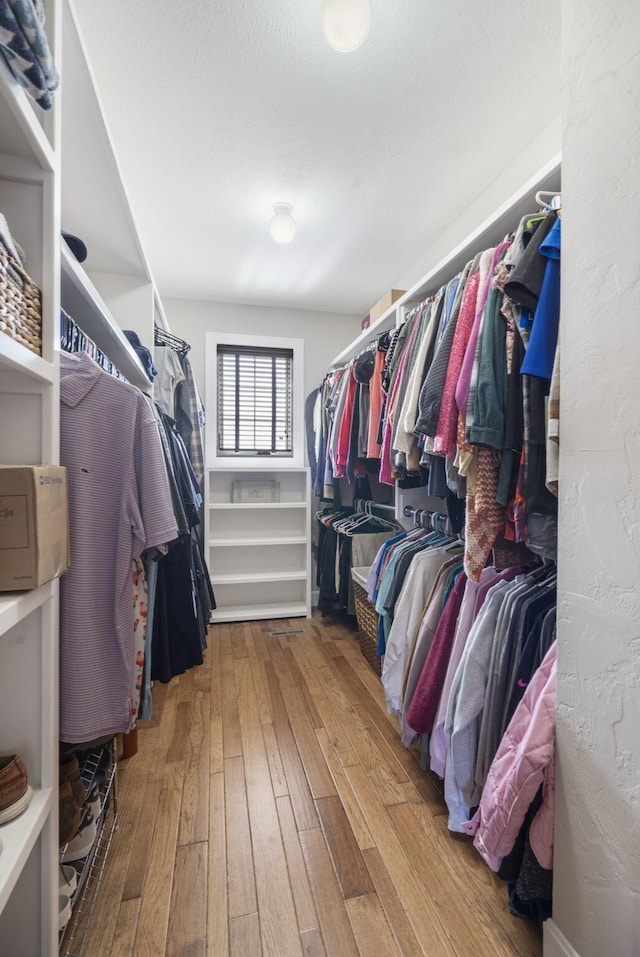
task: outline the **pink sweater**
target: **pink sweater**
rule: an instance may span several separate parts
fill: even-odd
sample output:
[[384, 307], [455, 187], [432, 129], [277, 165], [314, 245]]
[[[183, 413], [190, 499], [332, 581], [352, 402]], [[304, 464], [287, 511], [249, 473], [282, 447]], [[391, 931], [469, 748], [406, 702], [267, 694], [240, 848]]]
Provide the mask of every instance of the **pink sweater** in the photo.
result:
[[555, 641], [532, 679], [506, 731], [489, 771], [478, 810], [472, 820], [463, 825], [465, 832], [475, 836], [474, 845], [490, 867], [497, 872], [503, 860], [512, 850], [528, 809], [541, 784], [543, 788], [543, 802], [532, 823], [530, 831], [531, 846], [541, 866], [550, 869], [552, 865], [555, 734], [556, 648]]

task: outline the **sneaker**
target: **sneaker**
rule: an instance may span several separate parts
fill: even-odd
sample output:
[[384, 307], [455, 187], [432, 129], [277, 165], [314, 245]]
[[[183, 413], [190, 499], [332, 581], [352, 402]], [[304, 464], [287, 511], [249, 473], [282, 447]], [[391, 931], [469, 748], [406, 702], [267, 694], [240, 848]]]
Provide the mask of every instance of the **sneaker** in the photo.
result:
[[33, 795], [33, 790], [28, 784], [26, 768], [19, 755], [0, 756], [0, 824], [8, 823], [24, 811], [28, 806]]
[[71, 898], [64, 894], [59, 894], [59, 932], [63, 932], [65, 929], [72, 915]]
[[59, 870], [59, 895], [62, 896], [72, 897], [77, 887], [77, 873], [74, 867], [70, 865], [60, 865]]
[[77, 835], [68, 844], [61, 858], [61, 863], [71, 863], [85, 858], [91, 850], [95, 841], [97, 833], [97, 824], [90, 812], [86, 812], [83, 825]]
[[98, 784], [94, 784], [87, 798], [86, 808], [90, 813], [93, 820], [97, 821], [100, 816], [102, 809], [102, 796]]

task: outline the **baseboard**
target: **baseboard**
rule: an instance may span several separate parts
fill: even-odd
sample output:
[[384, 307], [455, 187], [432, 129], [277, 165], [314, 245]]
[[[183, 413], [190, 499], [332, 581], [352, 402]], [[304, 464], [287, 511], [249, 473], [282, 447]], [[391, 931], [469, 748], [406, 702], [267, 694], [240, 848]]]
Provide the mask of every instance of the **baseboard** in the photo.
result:
[[543, 928], [543, 957], [581, 957], [557, 926], [552, 920], [544, 921]]

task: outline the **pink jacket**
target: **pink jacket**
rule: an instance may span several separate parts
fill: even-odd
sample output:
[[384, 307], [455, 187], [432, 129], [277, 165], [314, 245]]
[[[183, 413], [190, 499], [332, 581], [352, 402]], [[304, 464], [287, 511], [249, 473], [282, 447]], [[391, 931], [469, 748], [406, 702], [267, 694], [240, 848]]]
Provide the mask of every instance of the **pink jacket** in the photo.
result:
[[543, 787], [543, 802], [532, 822], [529, 836], [532, 848], [541, 866], [548, 869], [552, 868], [555, 733], [556, 645], [555, 641], [532, 679], [506, 731], [489, 771], [478, 809], [472, 820], [463, 825], [465, 832], [475, 836], [474, 845], [490, 867], [497, 872], [503, 860], [512, 850], [528, 809], [542, 783]]

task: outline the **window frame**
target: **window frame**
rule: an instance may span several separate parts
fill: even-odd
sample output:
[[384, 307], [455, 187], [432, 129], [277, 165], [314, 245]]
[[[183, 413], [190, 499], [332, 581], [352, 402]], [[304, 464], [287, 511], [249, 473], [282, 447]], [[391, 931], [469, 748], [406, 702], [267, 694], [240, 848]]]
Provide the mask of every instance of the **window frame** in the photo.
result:
[[[263, 471], [270, 469], [299, 468], [304, 466], [304, 341], [300, 339], [270, 336], [246, 335], [209, 332], [206, 336], [206, 380], [207, 384], [206, 451], [207, 467], [236, 467]], [[292, 454], [275, 453], [267, 455], [221, 452], [218, 448], [218, 346], [253, 348], [276, 350], [291, 350], [293, 354], [292, 367]]]
[[[249, 347], [219, 343], [216, 349], [217, 374], [218, 378], [216, 440], [218, 455], [233, 458], [243, 455], [259, 458], [275, 456], [286, 460], [293, 457], [293, 350], [269, 348], [253, 345]], [[253, 441], [241, 444], [244, 436], [253, 433]], [[286, 448], [278, 448], [278, 436], [285, 439]], [[259, 430], [264, 443], [259, 447], [256, 434]], [[256, 429], [256, 420], [262, 425]], [[225, 437], [229, 444], [222, 445]]]

